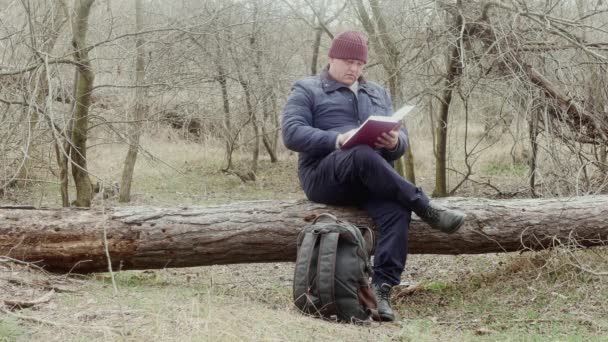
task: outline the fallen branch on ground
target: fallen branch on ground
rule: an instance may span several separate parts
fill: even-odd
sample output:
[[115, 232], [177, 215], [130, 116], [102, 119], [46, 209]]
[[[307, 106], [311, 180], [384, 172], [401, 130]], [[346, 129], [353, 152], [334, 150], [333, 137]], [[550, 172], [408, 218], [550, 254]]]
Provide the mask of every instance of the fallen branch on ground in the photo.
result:
[[11, 299], [3, 299], [2, 302], [8, 307], [12, 310], [17, 309], [22, 309], [32, 307], [39, 304], [48, 303], [54, 294], [54, 290], [51, 290], [42, 296], [38, 298], [33, 300]]

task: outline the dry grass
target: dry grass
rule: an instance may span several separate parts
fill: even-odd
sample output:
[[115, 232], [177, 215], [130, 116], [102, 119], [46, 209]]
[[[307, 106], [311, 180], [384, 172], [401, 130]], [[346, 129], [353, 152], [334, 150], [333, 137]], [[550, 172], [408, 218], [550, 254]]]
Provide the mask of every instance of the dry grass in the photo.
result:
[[[52, 306], [41, 307], [38, 311], [23, 314], [51, 321], [64, 328], [60, 331], [43, 324], [27, 324], [28, 332], [20, 331], [18, 337], [30, 340], [46, 340], [55, 341], [99, 339], [194, 341], [277, 340], [281, 341], [330, 339], [343, 340], [368, 340], [378, 332], [387, 337], [394, 328], [375, 326], [356, 328], [305, 317], [295, 312], [290, 304], [287, 280], [279, 281], [273, 277], [290, 273], [289, 265], [235, 265], [188, 269], [141, 272], [125, 272], [118, 275], [119, 293], [115, 294], [106, 275], [92, 276], [76, 294], [60, 296]], [[6, 325], [15, 323], [12, 316]]]
[[[161, 128], [142, 136], [141, 146], [147, 153], [140, 153], [135, 168], [132, 189], [132, 200], [130, 205], [199, 205], [225, 203], [233, 201], [263, 198], [301, 198], [302, 194], [297, 181], [295, 154], [283, 152], [278, 163], [272, 164], [264, 155], [260, 159], [260, 164], [256, 182], [243, 183], [237, 176], [221, 172], [224, 162], [224, 152], [219, 142], [198, 142], [183, 140], [173, 130]], [[124, 145], [111, 142], [114, 138], [105, 134], [101, 134], [89, 140], [91, 146], [88, 155], [92, 183], [99, 181], [109, 184], [120, 182], [123, 164], [127, 149]], [[17, 203], [27, 203], [42, 206], [57, 207], [61, 205], [58, 181], [46, 168], [35, 177], [45, 181], [32, 183], [25, 189], [12, 189], [3, 196], [6, 201]], [[251, 156], [235, 153], [234, 162], [237, 168], [247, 169]], [[120, 205], [115, 196], [103, 201], [99, 198], [94, 199], [94, 205]], [[70, 186], [70, 197], [74, 197], [74, 189]]]
[[600, 265], [605, 262], [608, 252], [605, 248], [588, 251], [573, 251], [566, 248], [559, 248], [554, 250], [520, 255], [516, 254], [490, 256], [464, 257], [468, 265], [475, 261], [488, 264], [463, 267], [464, 271], [450, 282], [443, 282], [439, 276], [422, 281], [422, 290], [403, 298], [400, 304], [410, 318], [430, 317], [435, 326], [448, 326], [475, 335], [482, 331], [490, 335], [492, 340], [600, 340], [608, 333], [608, 308], [603, 299], [608, 293], [608, 285], [606, 277], [592, 275], [568, 264], [574, 256], [587, 265]]
[[78, 341], [86, 340], [249, 341], [308, 341], [327, 340], [350, 341], [421, 341], [504, 340], [601, 341], [608, 331], [608, 307], [604, 300], [608, 294], [607, 278], [587, 273], [569, 264], [573, 256], [588, 267], [604, 266], [608, 255], [607, 249], [579, 250], [558, 249], [539, 253], [467, 256], [411, 256], [405, 279], [419, 282], [419, 290], [407, 296], [394, 298], [400, 318], [396, 323], [359, 326], [332, 323], [303, 316], [292, 307], [290, 299], [293, 267], [291, 263], [218, 266], [147, 271], [129, 271], [115, 274], [119, 293], [114, 293], [109, 274], [88, 275], [74, 292], [59, 292], [51, 304], [16, 312], [19, 315], [36, 318], [38, 322], [4, 315], [0, 323], [0, 339], [13, 340]]

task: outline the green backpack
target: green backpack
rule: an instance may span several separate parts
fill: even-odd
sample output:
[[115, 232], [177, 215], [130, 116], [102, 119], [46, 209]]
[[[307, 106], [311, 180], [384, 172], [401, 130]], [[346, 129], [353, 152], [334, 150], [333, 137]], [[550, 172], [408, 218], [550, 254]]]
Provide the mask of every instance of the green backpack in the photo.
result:
[[369, 255], [373, 246], [373, 237], [369, 238], [371, 230], [367, 229], [367, 242], [358, 227], [350, 223], [339, 220], [334, 216], [329, 214], [320, 214], [312, 224], [304, 228], [298, 238], [297, 246], [298, 248], [293, 287], [293, 297], [295, 306], [305, 314], [355, 323], [369, 320], [370, 317], [377, 318], [377, 302], [370, 285], [369, 278], [372, 272], [369, 260]]

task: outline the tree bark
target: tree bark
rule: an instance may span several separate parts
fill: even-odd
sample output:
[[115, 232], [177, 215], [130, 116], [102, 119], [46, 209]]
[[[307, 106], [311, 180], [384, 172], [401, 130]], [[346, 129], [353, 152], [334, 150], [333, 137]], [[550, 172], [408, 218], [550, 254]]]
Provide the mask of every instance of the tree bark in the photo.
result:
[[[370, 225], [370, 220], [364, 212], [352, 208], [327, 206], [306, 201], [269, 201], [242, 202], [218, 206], [181, 208], [121, 207], [106, 209], [39, 209], [28, 207], [0, 207], [0, 255], [38, 263], [51, 271], [94, 272], [107, 270], [103, 233], [105, 228], [107, 235], [107, 247], [115, 269], [145, 269], [239, 263], [294, 261], [296, 254], [296, 239], [301, 229], [320, 213], [330, 212], [345, 220], [362, 225]], [[495, 200], [454, 198], [437, 201], [447, 207], [464, 209], [468, 216], [463, 228], [455, 234], [448, 235], [432, 229], [413, 216], [410, 232], [410, 253], [447, 254], [471, 254], [545, 249], [560, 244], [575, 244], [579, 246], [605, 246], [608, 235], [608, 195], [558, 199]]]
[[[215, 54], [213, 59], [217, 72], [216, 80], [220, 85], [222, 96], [223, 112], [224, 114], [223, 127], [225, 142], [225, 153], [226, 165], [225, 170], [230, 170], [232, 167], [232, 154], [234, 150], [235, 138], [232, 133], [232, 120], [230, 106], [230, 98], [228, 92], [228, 81], [226, 69], [224, 65], [225, 61], [222, 57], [223, 55], [220, 33], [216, 31], [215, 38], [216, 43], [215, 48]], [[192, 39], [203, 51], [204, 47], [195, 39]]]
[[[125, 159], [121, 181], [121, 185], [119, 193], [119, 202], [130, 202], [131, 187], [134, 169], [138, 155], [139, 145], [145, 112], [144, 104], [145, 94], [145, 90], [139, 86], [143, 84], [145, 76], [145, 67], [144, 58], [145, 54], [144, 41], [141, 36], [137, 36], [135, 43], [136, 47], [135, 82], [138, 87], [135, 90], [135, 100], [134, 113], [133, 117], [134, 121], [131, 125], [131, 139], [128, 151]], [[142, 0], [136, 0], [135, 4], [136, 30], [139, 32], [143, 30], [143, 9]]]
[[[447, 157], [448, 123], [449, 113], [454, 91], [457, 86], [457, 78], [461, 75], [462, 71], [460, 63], [461, 53], [461, 37], [458, 37], [450, 47], [447, 55], [446, 72], [446, 77], [444, 83], [444, 89], [441, 98], [439, 117], [436, 124], [435, 140], [435, 188], [432, 194], [435, 197], [443, 197], [448, 196], [447, 171]], [[463, 24], [463, 17], [459, 13], [455, 18], [454, 26], [460, 28]], [[461, 2], [458, 0], [458, 6], [461, 7]]]
[[86, 156], [87, 148], [88, 114], [91, 101], [91, 94], [93, 89], [94, 77], [86, 45], [86, 38], [88, 27], [88, 20], [90, 9], [95, 0], [75, 0], [74, 4], [73, 37], [72, 43], [74, 51], [74, 59], [79, 64], [77, 85], [75, 89], [75, 103], [73, 117], [73, 123], [71, 140], [72, 144], [71, 154], [72, 164], [72, 173], [76, 188], [76, 195], [75, 206], [82, 207], [90, 207], [92, 195], [92, 187], [87, 168], [87, 158]]
[[[258, 30], [254, 27], [251, 32], [250, 41], [251, 52], [255, 52], [255, 58], [253, 62], [256, 76], [262, 90], [262, 93], [259, 99], [262, 103], [263, 118], [260, 127], [262, 135], [262, 143], [266, 150], [270, 158], [271, 163], [275, 163], [278, 161], [276, 149], [277, 145], [271, 143], [266, 127], [270, 115], [276, 115], [273, 111], [271, 114], [270, 105], [270, 99], [273, 91], [272, 87], [267, 80], [267, 76], [263, 70], [263, 52], [259, 44]], [[275, 126], [271, 128], [274, 132], [277, 127]]]
[[248, 115], [252, 124], [253, 134], [252, 150], [251, 171], [255, 174], [257, 173], [259, 157], [260, 147], [260, 130], [258, 125], [256, 109], [254, 107], [252, 101], [250, 82], [249, 80], [245, 80], [239, 72], [238, 74], [239, 82], [243, 89], [245, 96], [245, 101]]
[[311, 75], [313, 76], [317, 74], [317, 69], [318, 59], [321, 41], [323, 30], [321, 26], [319, 24], [319, 26], [315, 28], [315, 37], [313, 45], [312, 53], [311, 70]]
[[531, 155], [528, 161], [529, 167], [529, 175], [528, 173], [530, 191], [531, 195], [535, 197], [538, 195], [536, 191], [537, 158], [538, 153], [539, 117], [541, 114], [538, 110], [534, 110], [529, 118], [528, 129]]

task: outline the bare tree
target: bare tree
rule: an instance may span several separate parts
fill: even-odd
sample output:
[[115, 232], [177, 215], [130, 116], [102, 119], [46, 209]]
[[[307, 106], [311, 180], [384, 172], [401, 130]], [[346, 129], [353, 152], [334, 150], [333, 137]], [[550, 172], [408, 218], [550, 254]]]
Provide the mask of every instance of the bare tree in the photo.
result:
[[71, 144], [72, 173], [76, 188], [76, 198], [74, 205], [82, 207], [87, 207], [91, 206], [92, 190], [91, 181], [88, 174], [86, 157], [87, 153], [88, 112], [91, 101], [91, 96], [94, 80], [94, 75], [88, 55], [89, 48], [86, 43], [89, 16], [90, 10], [94, 0], [75, 0], [74, 5], [74, 15], [72, 25], [72, 43], [74, 51], [74, 60], [78, 65], [74, 101], [73, 124], [71, 134]]
[[[144, 60], [145, 52], [143, 37], [138, 35], [135, 42], [136, 48], [135, 79], [135, 102], [131, 136], [128, 152], [125, 159], [119, 196], [119, 202], [129, 202], [134, 169], [138, 154], [139, 144], [143, 123], [145, 116], [144, 109], [145, 89], [141, 87], [143, 85], [145, 76], [145, 64]], [[142, 0], [135, 0], [136, 31], [140, 33], [143, 29], [143, 13]]]
[[[390, 28], [389, 28], [380, 4], [379, 0], [369, 0], [369, 5], [372, 15], [370, 15], [363, 0], [356, 0], [357, 13], [362, 24], [370, 37], [372, 45], [377, 52], [378, 56], [386, 74], [390, 92], [395, 106], [402, 106], [406, 101], [403, 90], [404, 76], [402, 72], [402, 65], [404, 61], [404, 57], [402, 52], [398, 47], [392, 36]], [[396, 164], [396, 170], [414, 184], [416, 180], [414, 165], [414, 157], [411, 151], [411, 141], [408, 141], [409, 148], [403, 158], [398, 160]]]
[[[90, 168], [97, 165], [86, 158], [108, 143], [121, 143], [130, 146], [123, 173], [123, 195], [131, 192], [127, 179], [133, 179], [134, 155], [154, 163], [162, 162], [142, 146], [159, 128], [178, 129], [178, 137], [212, 146], [220, 141], [227, 157], [221, 168], [244, 179], [254, 179], [266, 158], [275, 163], [284, 151], [278, 143], [279, 113], [293, 80], [317, 72], [322, 62], [320, 51], [334, 33], [349, 27], [368, 32], [372, 58], [365, 72], [372, 78], [384, 81], [398, 107], [405, 102], [416, 102], [433, 141], [435, 173], [424, 178], [435, 180], [434, 196], [451, 195], [474, 186], [483, 186], [501, 197], [524, 191], [536, 196], [581, 194], [605, 191], [608, 185], [607, 143], [608, 63], [608, 37], [604, 26], [608, 13], [606, 1], [491, 1], [469, 0], [422, 2], [367, 0], [340, 1], [312, 0], [179, 1], [175, 4], [154, 0], [144, 3], [149, 10], [145, 29], [133, 26], [123, 3], [103, 2], [88, 19], [93, 1], [74, 0], [69, 8], [64, 2], [39, 2], [24, 0], [0, 14], [0, 40], [5, 48], [0, 56], [0, 190], [28, 178], [28, 185], [39, 175], [49, 171], [59, 178], [63, 206], [70, 206], [71, 172], [76, 184], [76, 206], [90, 205]], [[480, 169], [495, 161], [487, 152], [502, 145], [511, 167], [527, 168], [527, 173], [511, 191], [499, 188]], [[134, 110], [127, 116], [121, 104], [132, 89], [135, 94]], [[61, 29], [70, 18], [73, 38], [62, 39]], [[44, 146], [54, 148], [57, 167], [50, 164]], [[403, 172], [411, 180], [415, 180], [412, 158]], [[114, 175], [94, 174], [102, 183]], [[414, 130], [417, 117], [410, 118]], [[145, 116], [148, 125], [139, 126]], [[69, 84], [74, 71], [74, 84]]]
[[[34, 52], [41, 65], [38, 71], [30, 79], [30, 89], [32, 90], [28, 96], [32, 101], [34, 105], [29, 107], [30, 114], [29, 127], [32, 137], [30, 144], [31, 148], [24, 163], [17, 176], [18, 181], [25, 187], [30, 176], [30, 171], [35, 165], [34, 160], [39, 157], [40, 138], [41, 134], [35, 134], [39, 131], [40, 114], [47, 115], [46, 100], [49, 95], [49, 72], [44, 61], [48, 59], [54, 48], [62, 28], [66, 21], [66, 16], [67, 6], [63, 0], [56, 3], [33, 3], [30, 1], [23, 1], [24, 10], [28, 18], [28, 26], [31, 48]], [[40, 25], [36, 25], [36, 20], [32, 17], [46, 12]]]

